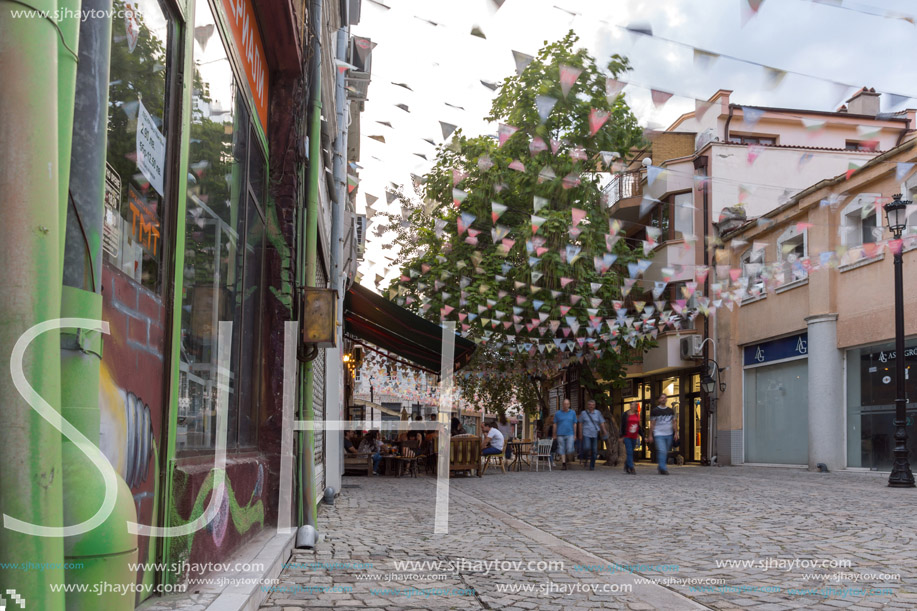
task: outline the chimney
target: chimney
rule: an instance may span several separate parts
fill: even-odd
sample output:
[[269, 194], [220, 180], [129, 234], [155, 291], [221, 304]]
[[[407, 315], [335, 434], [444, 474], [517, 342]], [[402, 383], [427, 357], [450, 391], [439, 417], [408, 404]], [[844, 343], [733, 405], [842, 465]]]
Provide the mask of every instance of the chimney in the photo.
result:
[[864, 87], [854, 94], [854, 96], [847, 100], [847, 111], [852, 114], [856, 114], [874, 116], [878, 115], [880, 110], [880, 94], [876, 93], [874, 88], [868, 88]]

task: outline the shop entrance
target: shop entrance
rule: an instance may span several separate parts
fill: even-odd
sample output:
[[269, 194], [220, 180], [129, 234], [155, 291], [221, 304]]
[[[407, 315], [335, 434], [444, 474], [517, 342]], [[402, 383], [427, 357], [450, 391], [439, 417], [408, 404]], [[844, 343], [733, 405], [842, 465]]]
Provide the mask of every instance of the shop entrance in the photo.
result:
[[[681, 455], [685, 462], [700, 462], [702, 458], [702, 446], [704, 434], [702, 423], [703, 410], [700, 388], [700, 375], [696, 373], [629, 381], [621, 395], [621, 405], [617, 413], [622, 414], [627, 411], [633, 402], [638, 403], [641, 421], [645, 433], [649, 431], [651, 412], [661, 394], [666, 393], [666, 405], [674, 410], [679, 434], [679, 443], [670, 450], [670, 457]], [[655, 461], [655, 448], [641, 439], [641, 444], [635, 450], [635, 460]]]

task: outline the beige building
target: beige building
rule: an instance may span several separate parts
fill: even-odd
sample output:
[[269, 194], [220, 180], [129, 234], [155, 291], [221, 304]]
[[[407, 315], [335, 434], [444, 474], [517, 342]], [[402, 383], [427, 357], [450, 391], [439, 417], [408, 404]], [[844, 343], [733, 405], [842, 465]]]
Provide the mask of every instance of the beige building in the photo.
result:
[[[909, 226], [901, 242], [892, 241], [881, 206], [899, 192], [907, 199], [917, 199], [917, 138], [908, 140], [869, 161], [858, 171], [822, 181], [790, 198], [786, 203], [735, 228], [723, 227], [723, 246], [717, 249], [712, 295], [723, 301], [716, 315], [717, 354], [726, 388], [717, 408], [717, 446], [720, 464], [760, 463], [805, 465], [812, 469], [822, 462], [830, 469], [851, 468], [890, 470], [894, 443], [895, 352], [893, 249], [903, 248], [907, 383], [909, 398], [917, 397], [917, 224], [917, 206], [909, 207]], [[917, 441], [917, 406], [909, 416], [910, 447]]]
[[[664, 131], [651, 136], [651, 144], [637, 154], [625, 170], [614, 175], [606, 190], [612, 217], [619, 220], [629, 240], [654, 242], [653, 263], [629, 296], [629, 303], [684, 300], [685, 307], [717, 310], [710, 297], [714, 277], [711, 251], [704, 246], [714, 234], [714, 224], [738, 212], [754, 218], [784, 207], [794, 195], [820, 181], [864, 164], [901, 143], [917, 127], [914, 110], [881, 114], [878, 93], [864, 88], [852, 97], [836, 112], [745, 106], [731, 101], [731, 91], [719, 90], [694, 112], [685, 114]], [[657, 337], [658, 346], [643, 354], [642, 362], [629, 368], [624, 392], [616, 392], [614, 414], [618, 418], [627, 403], [638, 401], [647, 424], [654, 398], [664, 391], [677, 414], [682, 443], [675, 453], [687, 462], [707, 462], [711, 456], [742, 456], [740, 428], [727, 417], [711, 417], [711, 398], [702, 391], [700, 381], [705, 359], [712, 358], [717, 313], [713, 310], [709, 316], [673, 316]], [[651, 459], [651, 448], [639, 448], [638, 456]]]

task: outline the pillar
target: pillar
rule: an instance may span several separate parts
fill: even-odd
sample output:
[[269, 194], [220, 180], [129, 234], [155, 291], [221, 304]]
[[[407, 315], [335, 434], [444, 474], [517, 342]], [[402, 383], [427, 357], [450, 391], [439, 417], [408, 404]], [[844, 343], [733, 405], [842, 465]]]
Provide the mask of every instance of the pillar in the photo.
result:
[[805, 318], [808, 329], [808, 411], [809, 433], [809, 470], [815, 470], [818, 463], [823, 463], [832, 471], [844, 468], [846, 464], [846, 451], [844, 442], [845, 428], [845, 395], [843, 354], [837, 347], [837, 313], [813, 315]]

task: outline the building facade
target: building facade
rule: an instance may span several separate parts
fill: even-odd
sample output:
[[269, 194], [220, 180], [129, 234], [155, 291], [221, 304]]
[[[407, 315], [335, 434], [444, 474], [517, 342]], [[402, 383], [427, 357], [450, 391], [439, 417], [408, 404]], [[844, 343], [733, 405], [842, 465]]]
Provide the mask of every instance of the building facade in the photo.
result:
[[[827, 179], [799, 193], [781, 207], [724, 233], [723, 244], [716, 257], [718, 291], [724, 300], [731, 293], [731, 308], [718, 310], [717, 350], [727, 388], [718, 405], [720, 462], [804, 465], [813, 470], [820, 462], [831, 468], [890, 470], [894, 445], [895, 370], [893, 252], [903, 248], [907, 381], [908, 397], [917, 396], [912, 366], [917, 366], [917, 292], [911, 279], [917, 260], [917, 207], [910, 207], [908, 230], [900, 241], [893, 240], [885, 225], [883, 206], [897, 192], [909, 199], [917, 195], [917, 180], [912, 171], [917, 161], [916, 141], [910, 138], [853, 172]], [[910, 405], [907, 430], [912, 441], [917, 433]], [[743, 263], [742, 254], [751, 247], [756, 253], [754, 264]]]
[[[661, 298], [698, 315], [673, 315], [657, 336], [657, 346], [642, 355], [641, 362], [629, 368], [624, 389], [615, 393], [617, 416], [630, 402], [639, 401], [645, 421], [656, 397], [665, 392], [668, 406], [676, 410], [682, 442], [675, 452], [684, 460], [706, 463], [736, 442], [716, 421], [716, 392], [709, 396], [700, 388], [707, 360], [716, 358], [713, 349], [719, 327], [715, 321], [722, 311], [715, 293], [714, 263], [710, 247], [716, 238], [715, 223], [731, 218], [760, 216], [780, 207], [797, 192], [821, 180], [865, 165], [870, 159], [893, 148], [915, 129], [915, 111], [880, 114], [878, 94], [863, 88], [836, 112], [745, 106], [730, 101], [731, 92], [722, 89], [661, 132], [649, 134], [650, 145], [635, 153], [629, 165], [618, 168], [606, 190], [612, 217], [619, 221], [628, 239], [651, 250], [653, 264], [633, 290], [630, 302], [658, 303]], [[749, 265], [750, 250], [742, 253]], [[640, 449], [647, 458], [652, 451]]]
[[[360, 2], [213, 0], [84, 1], [82, 8], [103, 16], [60, 23], [66, 49], [25, 60], [8, 45], [0, 43], [3, 82], [44, 83], [53, 99], [34, 107], [31, 90], [6, 86], [1, 97], [0, 242], [2, 246], [0, 353], [8, 364], [16, 342], [37, 325], [70, 317], [105, 323], [80, 329], [71, 321], [37, 339], [39, 359], [27, 358], [23, 372], [55, 412], [100, 450], [118, 476], [118, 499], [112, 519], [88, 533], [48, 542], [4, 528], [0, 536], [5, 561], [76, 562], [91, 568], [28, 575], [0, 571], [1, 586], [17, 589], [36, 609], [79, 608], [79, 595], [49, 592], [48, 583], [94, 583], [101, 579], [148, 586], [135, 596], [90, 601], [106, 608], [131, 608], [165, 586], [206, 576], [208, 563], [227, 561], [253, 541], [282, 536], [288, 550], [293, 536], [278, 526], [307, 524], [328, 481], [340, 480], [338, 438], [317, 433], [283, 441], [293, 419], [338, 419], [342, 381], [339, 347], [319, 350], [309, 363], [291, 370], [283, 349], [299, 335], [284, 333], [289, 322], [302, 326], [301, 292], [304, 287], [335, 288], [340, 296], [355, 274], [354, 208], [347, 189], [348, 174], [355, 178], [357, 127], [366, 89], [344, 86], [350, 77], [335, 62], [368, 67], [365, 50], [359, 59], [348, 28], [359, 20]], [[99, 472], [75, 447], [75, 432], [53, 430], [7, 380], [0, 384], [11, 405], [0, 417], [3, 448], [0, 497], [3, 513], [34, 524], [74, 524], [90, 517], [106, 488]], [[12, 19], [0, 13], [0, 39], [31, 39], [58, 50], [58, 36], [44, 37], [44, 19]], [[41, 474], [65, 472], [46, 486], [36, 486]], [[20, 474], [11, 467], [25, 456], [30, 465]], [[124, 520], [141, 525], [136, 532], [122, 532]], [[292, 381], [294, 394], [286, 404], [284, 388]]]

